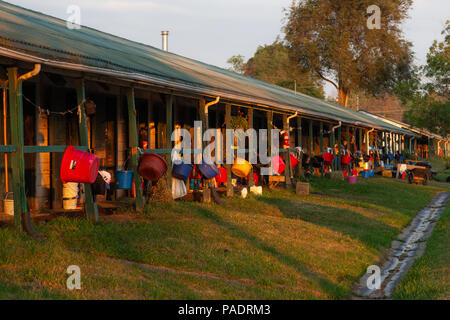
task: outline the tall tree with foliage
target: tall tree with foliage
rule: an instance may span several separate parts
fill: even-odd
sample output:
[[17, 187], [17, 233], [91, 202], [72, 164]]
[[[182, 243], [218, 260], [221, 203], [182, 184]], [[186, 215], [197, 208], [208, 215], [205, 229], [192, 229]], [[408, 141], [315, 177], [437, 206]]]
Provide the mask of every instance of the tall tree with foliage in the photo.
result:
[[444, 39], [441, 43], [435, 40], [427, 55], [427, 64], [420, 68], [416, 68], [413, 77], [407, 81], [400, 82], [396, 90], [398, 95], [409, 108], [409, 110], [406, 115], [408, 122], [415, 126], [428, 129], [432, 132], [443, 135], [445, 138], [450, 132], [450, 103], [449, 99], [450, 95], [450, 21], [447, 21], [446, 26], [442, 32]]
[[[292, 49], [299, 64], [304, 69], [315, 73], [322, 79], [332, 84], [338, 91], [340, 104], [347, 107], [351, 90], [357, 90], [374, 95], [382, 94], [391, 90], [399, 79], [409, 75], [409, 66], [412, 55], [409, 49], [410, 45], [403, 38], [400, 26], [406, 16], [413, 0], [358, 0], [346, 1], [324, 0], [302, 0], [294, 1], [287, 13], [287, 21], [285, 26], [286, 40]], [[367, 13], [367, 9], [375, 3], [380, 9], [380, 29], [369, 29], [367, 23], [371, 18], [372, 13]]]
[[244, 74], [257, 79], [283, 87], [310, 95], [319, 98], [324, 98], [324, 94], [320, 79], [316, 76], [315, 78], [310, 72], [303, 71], [292, 58], [290, 49], [281, 41], [278, 38], [275, 42], [269, 45], [259, 46], [253, 57], [248, 60], [244, 67]]
[[228, 59], [227, 62], [232, 67], [228, 68], [228, 70], [241, 74], [245, 73], [244, 72], [244, 67], [245, 63], [244, 60], [244, 56], [240, 55], [234, 55]]

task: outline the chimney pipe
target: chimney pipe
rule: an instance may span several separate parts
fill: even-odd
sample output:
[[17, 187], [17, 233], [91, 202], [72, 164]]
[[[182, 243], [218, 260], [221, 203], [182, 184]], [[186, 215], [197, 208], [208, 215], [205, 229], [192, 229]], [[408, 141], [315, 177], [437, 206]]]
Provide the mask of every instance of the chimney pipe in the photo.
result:
[[163, 31], [161, 32], [162, 38], [162, 50], [164, 51], [168, 51], [168, 37], [169, 31]]

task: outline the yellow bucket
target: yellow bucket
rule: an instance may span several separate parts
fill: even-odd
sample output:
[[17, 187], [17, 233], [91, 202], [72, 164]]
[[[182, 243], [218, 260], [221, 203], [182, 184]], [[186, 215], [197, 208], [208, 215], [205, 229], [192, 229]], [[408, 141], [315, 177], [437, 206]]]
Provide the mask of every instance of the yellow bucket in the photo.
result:
[[238, 157], [235, 161], [235, 162], [231, 169], [232, 173], [238, 177], [243, 178], [247, 177], [249, 174], [252, 168], [252, 166], [249, 162], [244, 159], [239, 159]]
[[7, 193], [4, 200], [3, 199], [4, 213], [7, 215], [13, 216], [14, 214], [14, 199], [7, 199], [7, 198], [9, 194], [14, 195], [12, 194], [14, 193], [10, 192], [8, 193]]

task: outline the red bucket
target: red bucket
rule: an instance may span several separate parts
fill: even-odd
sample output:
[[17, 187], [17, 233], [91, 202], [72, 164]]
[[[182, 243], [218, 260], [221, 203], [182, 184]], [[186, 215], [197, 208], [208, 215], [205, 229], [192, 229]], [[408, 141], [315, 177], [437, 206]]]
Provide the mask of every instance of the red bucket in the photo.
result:
[[138, 171], [139, 175], [143, 177], [145, 180], [152, 181], [156, 181], [160, 179], [164, 174], [167, 170], [168, 166], [165, 159], [159, 155], [152, 153], [146, 153], [141, 156], [140, 159]]
[[324, 161], [327, 162], [331, 163], [334, 159], [334, 155], [331, 153], [324, 153], [323, 156]]
[[352, 160], [353, 159], [349, 156], [347, 155], [343, 155], [345, 156], [342, 156], [342, 161], [341, 159], [342, 164], [347, 165], [349, 165]]
[[280, 156], [276, 156], [272, 157], [272, 164], [274, 173], [276, 173], [281, 174], [285, 169], [285, 164], [283, 160]]
[[294, 168], [299, 162], [299, 160], [295, 156], [291, 154], [290, 157], [291, 164], [291, 168]]
[[[255, 185], [258, 185], [259, 179], [259, 177], [257, 173], [253, 173], [253, 178]], [[250, 178], [250, 173], [247, 177], [247, 180], [251, 179]]]
[[220, 174], [215, 178], [217, 183], [226, 183], [227, 181], [227, 169], [225, 167], [221, 167], [219, 168]]
[[76, 149], [72, 146], [68, 146], [65, 151], [63, 157], [61, 164], [60, 175], [61, 179], [64, 184], [68, 182], [72, 182], [92, 184], [94, 183], [97, 177], [99, 168], [99, 161], [97, 156], [93, 154]]

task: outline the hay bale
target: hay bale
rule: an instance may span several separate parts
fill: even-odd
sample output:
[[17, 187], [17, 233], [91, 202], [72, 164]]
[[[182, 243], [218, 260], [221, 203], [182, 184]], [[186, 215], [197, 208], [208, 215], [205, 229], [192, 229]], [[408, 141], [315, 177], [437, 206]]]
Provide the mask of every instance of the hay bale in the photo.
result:
[[337, 180], [344, 180], [344, 173], [343, 175], [342, 171], [334, 171], [330, 172], [326, 172], [325, 174], [325, 177], [330, 179]]
[[167, 174], [165, 174], [152, 186], [152, 190], [150, 198], [149, 197], [150, 202], [168, 203], [172, 203], [174, 201], [172, 197], [171, 186], [168, 185], [167, 178]]

